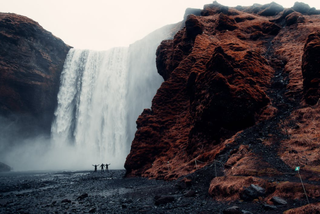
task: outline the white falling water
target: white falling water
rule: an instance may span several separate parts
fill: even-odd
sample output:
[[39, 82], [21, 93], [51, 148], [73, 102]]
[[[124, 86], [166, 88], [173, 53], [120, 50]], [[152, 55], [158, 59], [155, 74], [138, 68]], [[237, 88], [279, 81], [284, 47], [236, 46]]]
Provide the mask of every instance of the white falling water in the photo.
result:
[[161, 41], [170, 37], [171, 27], [169, 26], [151, 34], [126, 48], [114, 48], [104, 52], [71, 49], [68, 54], [61, 77], [61, 83], [58, 95], [58, 106], [55, 113], [55, 120], [52, 125], [52, 140], [58, 151], [66, 151], [61, 161], [64, 166], [69, 165], [76, 169], [87, 168], [92, 164], [111, 163], [110, 168], [123, 168], [125, 159], [129, 152], [136, 128], [135, 121], [144, 108], [150, 108], [152, 99], [163, 80], [157, 73], [155, 62], [155, 51]]
[[108, 51], [101, 52], [84, 50], [78, 50], [72, 49], [68, 54], [61, 77], [61, 84], [58, 96], [58, 107], [55, 113], [56, 119], [52, 126], [52, 140], [62, 148], [67, 144], [72, 145], [77, 149], [81, 148], [78, 152], [81, 157], [94, 163], [116, 162], [118, 158], [124, 159], [127, 150], [122, 149], [126, 147], [127, 139], [126, 130], [126, 102], [125, 104], [127, 89], [127, 58], [128, 48], [115, 48]]

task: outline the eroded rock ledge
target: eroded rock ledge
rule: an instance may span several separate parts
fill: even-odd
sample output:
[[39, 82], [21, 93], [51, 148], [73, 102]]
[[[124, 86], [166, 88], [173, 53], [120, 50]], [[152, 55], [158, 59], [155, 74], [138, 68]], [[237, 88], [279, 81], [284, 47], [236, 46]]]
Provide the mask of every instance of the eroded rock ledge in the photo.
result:
[[[317, 186], [320, 156], [318, 144], [319, 135], [316, 130], [320, 127], [319, 117], [320, 107], [318, 103], [319, 95], [319, 63], [317, 59], [319, 43], [320, 20], [319, 11], [304, 4], [298, 2], [291, 8], [286, 9], [276, 3], [231, 8], [215, 3], [205, 6], [200, 15], [188, 15], [184, 28], [178, 32], [172, 40], [163, 41], [157, 51], [157, 64], [158, 72], [165, 80], [154, 97], [151, 109], [145, 109], [137, 121], [137, 131], [125, 164], [128, 176], [139, 176], [169, 180], [180, 178], [184, 176], [195, 179], [192, 173], [205, 175], [211, 182], [206, 184], [211, 195], [218, 200], [238, 200], [245, 186], [256, 183], [269, 190], [263, 199], [268, 203], [272, 203], [270, 198], [280, 196], [293, 199], [303, 197], [302, 189], [292, 194], [287, 192], [283, 186], [289, 189], [300, 185], [294, 170], [295, 166], [301, 166], [301, 175], [310, 182]], [[319, 197], [318, 192], [309, 190], [311, 197]], [[291, 181], [289, 183], [273, 182], [278, 179]]]

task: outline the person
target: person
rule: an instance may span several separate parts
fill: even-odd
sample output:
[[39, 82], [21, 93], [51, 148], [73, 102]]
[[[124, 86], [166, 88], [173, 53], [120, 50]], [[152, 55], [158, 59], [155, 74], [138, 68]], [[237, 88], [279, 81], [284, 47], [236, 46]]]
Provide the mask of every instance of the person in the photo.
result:
[[100, 165], [91, 165], [94, 166], [94, 172], [97, 172], [97, 167]]
[[106, 166], [102, 163], [100, 166], [101, 168], [101, 172], [105, 171], [104, 170], [104, 166]]
[[108, 165], [107, 163], [105, 164], [106, 170], [107, 172], [108, 170], [108, 166], [112, 164], [109, 163]]

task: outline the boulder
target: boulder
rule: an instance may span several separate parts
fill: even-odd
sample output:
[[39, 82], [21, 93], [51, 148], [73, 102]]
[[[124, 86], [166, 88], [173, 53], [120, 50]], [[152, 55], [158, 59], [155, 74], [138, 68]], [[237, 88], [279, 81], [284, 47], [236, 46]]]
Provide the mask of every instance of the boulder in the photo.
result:
[[287, 201], [280, 197], [276, 196], [275, 196], [271, 198], [271, 200], [274, 204], [279, 205], [287, 205]]
[[271, 3], [264, 9], [258, 13], [259, 15], [264, 16], [273, 16], [278, 14], [284, 10], [283, 6], [280, 5], [274, 2]]
[[301, 13], [297, 12], [293, 12], [291, 13], [285, 17], [286, 23], [287, 27], [288, 26], [299, 23], [303, 23], [305, 19]]
[[265, 203], [262, 205], [265, 210], [275, 210], [278, 208], [276, 206], [272, 205], [270, 205]]
[[221, 31], [222, 30], [230, 30], [230, 31], [234, 30], [238, 28], [237, 25], [236, 21], [231, 17], [226, 15], [223, 13], [222, 12], [219, 16], [218, 20], [218, 24], [216, 28], [216, 29]]
[[186, 31], [188, 36], [194, 39], [195, 37], [203, 32], [203, 24], [199, 21], [195, 15], [189, 15], [187, 18], [186, 23], [185, 21]]
[[308, 14], [309, 10], [311, 9], [309, 5], [305, 3], [301, 2], [295, 2], [294, 6], [293, 7], [294, 10], [303, 14]]
[[211, 4], [209, 4], [205, 5], [201, 13], [201, 16], [208, 16], [221, 13], [228, 14], [229, 8], [226, 6], [222, 5], [216, 1], [215, 1]]
[[251, 184], [250, 187], [249, 187], [245, 189], [244, 190], [240, 195], [241, 199], [245, 200], [246, 201], [251, 201], [265, 195], [266, 192], [265, 189], [257, 185]]

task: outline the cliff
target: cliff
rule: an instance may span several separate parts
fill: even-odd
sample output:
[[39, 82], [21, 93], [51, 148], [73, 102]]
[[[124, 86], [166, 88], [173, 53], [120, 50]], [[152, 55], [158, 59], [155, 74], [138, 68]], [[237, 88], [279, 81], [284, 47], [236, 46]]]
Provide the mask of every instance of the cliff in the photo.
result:
[[50, 130], [51, 123], [56, 104], [60, 81], [60, 74], [62, 70], [65, 59], [70, 47], [61, 40], [42, 28], [38, 23], [26, 17], [9, 13], [0, 13], [0, 115], [15, 121], [20, 121], [27, 128], [34, 125], [46, 131]]
[[291, 8], [286, 9], [275, 3], [232, 8], [215, 3], [205, 6], [199, 15], [188, 15], [184, 28], [178, 32], [172, 40], [163, 41], [157, 51], [157, 64], [158, 72], [165, 80], [154, 97], [151, 109], [145, 109], [137, 121], [137, 131], [125, 164], [127, 175], [169, 180], [187, 178], [188, 182], [195, 184], [202, 178], [205, 182], [206, 189], [213, 198], [219, 200], [235, 200], [241, 198], [246, 187], [251, 184], [261, 185], [268, 192], [262, 200], [269, 203], [272, 197], [276, 195], [293, 199], [304, 197], [295, 167], [301, 166], [300, 174], [309, 184], [309, 196], [316, 198], [320, 196], [312, 181], [319, 181], [319, 126], [319, 79], [320, 11], [298, 2]]

